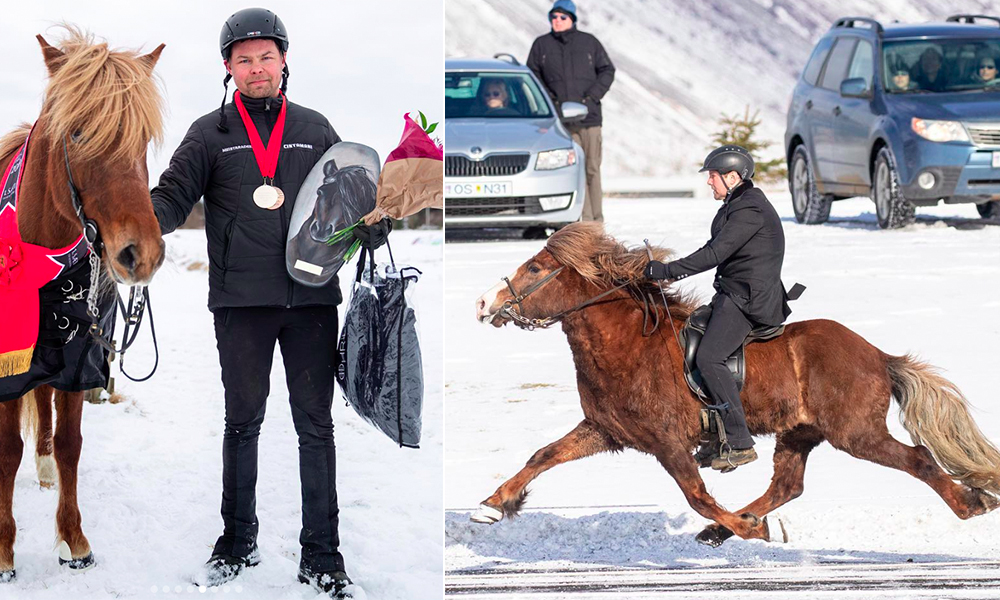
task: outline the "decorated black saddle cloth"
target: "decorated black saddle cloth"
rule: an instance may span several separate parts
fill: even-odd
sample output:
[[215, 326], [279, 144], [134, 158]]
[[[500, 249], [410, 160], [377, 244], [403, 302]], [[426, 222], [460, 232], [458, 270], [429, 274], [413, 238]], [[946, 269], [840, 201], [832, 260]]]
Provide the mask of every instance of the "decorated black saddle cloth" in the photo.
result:
[[[684, 347], [685, 379], [690, 389], [697, 395], [704, 398], [708, 397], [703, 388], [701, 374], [696, 365], [695, 359], [700, 342], [707, 328], [712, 312], [711, 305], [704, 305], [692, 312], [681, 331], [681, 341]], [[761, 326], [753, 329], [741, 345], [727, 360], [727, 365], [735, 378], [738, 389], [742, 390], [745, 380], [746, 367], [745, 362], [745, 346], [749, 343], [756, 341], [766, 341], [780, 336], [784, 330], [784, 325], [776, 326]]]
[[[67, 272], [40, 289], [39, 334], [29, 370], [22, 374], [0, 378], [0, 402], [18, 398], [41, 385], [47, 384], [59, 390], [73, 392], [106, 387], [109, 377], [108, 352], [87, 333], [91, 323], [86, 312], [86, 297], [90, 279], [90, 261], [82, 260]], [[114, 286], [102, 284], [98, 302], [101, 317], [99, 324], [108, 340], [112, 339], [116, 308]]]

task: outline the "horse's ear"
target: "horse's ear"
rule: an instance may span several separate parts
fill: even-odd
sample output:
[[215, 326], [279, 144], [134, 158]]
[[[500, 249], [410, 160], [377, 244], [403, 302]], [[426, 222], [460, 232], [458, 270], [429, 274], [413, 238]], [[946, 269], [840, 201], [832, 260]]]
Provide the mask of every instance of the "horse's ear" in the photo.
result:
[[42, 35], [38, 34], [35, 38], [38, 40], [42, 50], [45, 63], [50, 75], [54, 75], [62, 64], [65, 54], [57, 48], [52, 46], [44, 39]]
[[139, 57], [139, 61], [146, 65], [151, 73], [165, 46], [162, 42], [158, 47], [148, 54]]

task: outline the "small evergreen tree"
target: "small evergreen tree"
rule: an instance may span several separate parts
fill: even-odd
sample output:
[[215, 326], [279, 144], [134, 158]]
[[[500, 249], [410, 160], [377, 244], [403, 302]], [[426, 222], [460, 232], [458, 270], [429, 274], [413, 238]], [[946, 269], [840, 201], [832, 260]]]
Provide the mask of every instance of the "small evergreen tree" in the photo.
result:
[[755, 111], [751, 116], [748, 105], [743, 116], [722, 114], [719, 120], [720, 130], [713, 135], [713, 148], [730, 144], [737, 145], [747, 149], [754, 158], [756, 167], [755, 179], [762, 181], [774, 181], [787, 177], [787, 170], [784, 159], [780, 158], [769, 161], [763, 161], [758, 159], [760, 151], [772, 145], [770, 142], [761, 142], [756, 139], [756, 129], [760, 124], [759, 111]]

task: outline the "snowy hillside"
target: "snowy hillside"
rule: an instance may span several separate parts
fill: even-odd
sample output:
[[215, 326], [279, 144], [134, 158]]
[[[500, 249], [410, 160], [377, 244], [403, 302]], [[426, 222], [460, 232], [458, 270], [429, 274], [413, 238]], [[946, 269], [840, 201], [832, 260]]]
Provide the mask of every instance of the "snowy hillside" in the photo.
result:
[[[688, 2], [680, 0], [579, 0], [579, 29], [598, 35], [618, 69], [615, 83], [604, 101], [604, 175], [609, 177], [674, 175], [702, 159], [721, 113], [742, 113], [746, 105], [761, 111], [763, 138], [775, 143], [771, 150], [779, 156], [787, 105], [795, 82], [816, 41], [839, 16], [869, 16], [884, 21], [921, 22], [942, 19], [954, 13], [997, 13], [995, 4], [986, 0], [892, 0], [878, 3], [864, 0], [755, 0]], [[534, 38], [548, 31], [546, 13], [551, 4], [548, 0], [448, 0], [446, 14], [446, 56], [491, 56], [498, 52], [511, 52], [523, 62]]]

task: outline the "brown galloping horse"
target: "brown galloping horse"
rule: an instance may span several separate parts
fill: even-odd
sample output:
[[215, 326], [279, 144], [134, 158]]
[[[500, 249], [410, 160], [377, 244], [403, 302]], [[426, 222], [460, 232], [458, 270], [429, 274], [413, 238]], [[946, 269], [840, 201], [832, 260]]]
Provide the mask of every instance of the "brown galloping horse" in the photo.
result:
[[[162, 138], [162, 99], [151, 73], [164, 46], [146, 55], [111, 49], [68, 26], [66, 38], [57, 49], [38, 36], [49, 77], [42, 110], [32, 131], [18, 198], [18, 226], [24, 242], [57, 249], [72, 243], [81, 233], [81, 222], [72, 206], [67, 177], [66, 155], [86, 216], [97, 222], [105, 247], [102, 260], [110, 277], [127, 285], [147, 284], [163, 260], [164, 246], [150, 200], [146, 154], [149, 141]], [[42, 487], [58, 486], [60, 495], [56, 518], [57, 541], [60, 557], [72, 568], [86, 568], [94, 564], [89, 542], [83, 533], [77, 499], [77, 469], [82, 445], [81, 422], [83, 392], [69, 393], [42, 386], [20, 399], [0, 403], [0, 581], [13, 580], [15, 528], [12, 507], [15, 477], [23, 451], [21, 423], [36, 430], [36, 462]], [[26, 138], [30, 128], [23, 126], [0, 139], [0, 173]], [[57, 418], [53, 433], [53, 402]]]
[[[856, 457], [906, 472], [930, 485], [962, 520], [989, 512], [1000, 504], [1000, 454], [971, 420], [964, 397], [955, 386], [912, 357], [888, 356], [842, 325], [825, 319], [791, 323], [779, 338], [746, 346], [746, 383], [741, 395], [751, 433], [776, 435], [773, 478], [765, 494], [737, 512], [725, 511], [706, 490], [691, 452], [698, 443], [700, 402], [686, 385], [683, 373], [683, 356], [666, 321], [651, 335], [643, 336], [645, 309], [634, 297], [654, 299], [663, 320], [667, 318], [658, 288], [641, 276], [648, 259], [645, 249], [628, 249], [605, 234], [600, 223], [571, 224], [552, 236], [544, 249], [518, 268], [509, 281], [521, 303], [502, 282], [477, 300], [477, 318], [498, 327], [513, 319], [543, 319], [571, 311], [560, 318], [573, 354], [584, 420], [566, 436], [536, 452], [523, 469], [486, 499], [472, 520], [490, 523], [519, 513], [529, 481], [556, 465], [606, 451], [629, 447], [655, 456], [680, 487], [692, 509], [713, 522], [697, 536], [701, 542], [716, 546], [735, 533], [743, 539], [770, 539], [766, 514], [802, 494], [805, 464], [810, 451], [824, 441]], [[900, 404], [902, 423], [917, 446], [904, 445], [891, 436], [885, 423], [891, 396]], [[695, 307], [691, 300], [667, 288], [670, 313], [678, 330]], [[625, 281], [627, 286], [578, 311], [573, 308]], [[653, 249], [658, 261], [669, 255], [667, 249]]]

